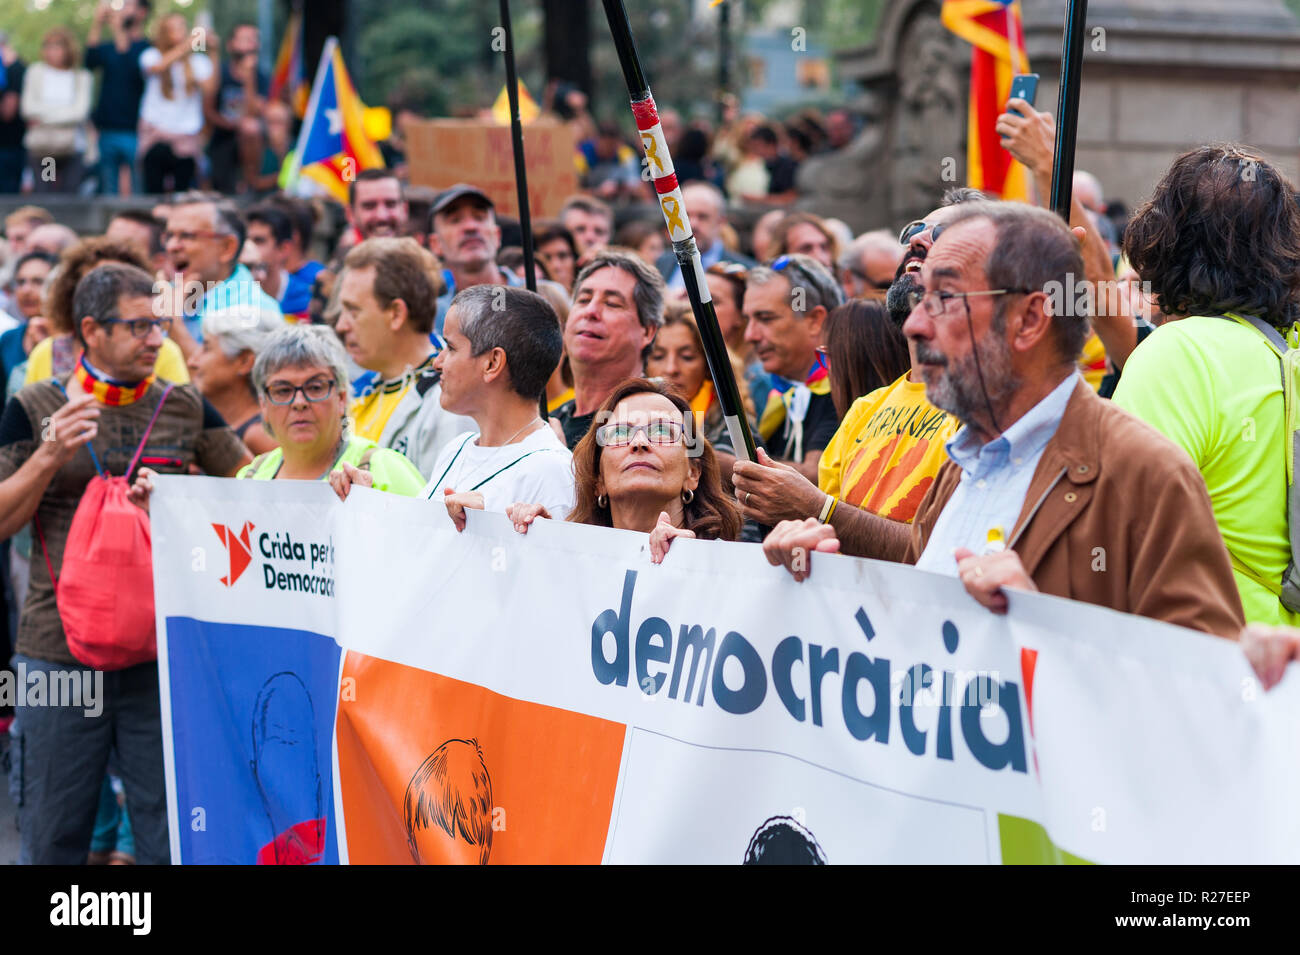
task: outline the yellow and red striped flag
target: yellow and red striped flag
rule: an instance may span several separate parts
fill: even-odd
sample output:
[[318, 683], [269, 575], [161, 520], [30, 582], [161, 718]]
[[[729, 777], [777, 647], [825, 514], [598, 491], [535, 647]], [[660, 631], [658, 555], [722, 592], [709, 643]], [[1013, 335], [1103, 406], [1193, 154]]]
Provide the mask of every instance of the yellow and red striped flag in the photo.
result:
[[380, 150], [367, 134], [365, 127], [365, 108], [350, 79], [336, 38], [330, 37], [326, 42], [296, 149], [296, 162], [299, 174], [320, 184], [341, 202], [347, 203], [350, 184], [362, 170], [385, 166]]
[[1025, 49], [1019, 0], [944, 0], [941, 12], [942, 21], [948, 29], [973, 45], [968, 126], [968, 182], [970, 186], [1008, 199], [1029, 200], [1027, 170], [1003, 148], [995, 128], [997, 117], [1004, 111], [1013, 76], [1030, 71]]
[[280, 99], [287, 90], [288, 100], [299, 119], [304, 116], [309, 93], [305, 78], [302, 57], [301, 14], [297, 10], [290, 13], [272, 75], [269, 95], [271, 99]]

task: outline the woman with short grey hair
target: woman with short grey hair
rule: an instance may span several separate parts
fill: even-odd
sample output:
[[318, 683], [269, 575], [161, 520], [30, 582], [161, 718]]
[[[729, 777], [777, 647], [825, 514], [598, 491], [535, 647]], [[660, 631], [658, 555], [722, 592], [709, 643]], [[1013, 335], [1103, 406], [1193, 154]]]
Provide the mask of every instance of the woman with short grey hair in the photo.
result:
[[278, 314], [253, 307], [238, 307], [214, 311], [205, 315], [202, 323], [203, 343], [191, 355], [187, 363], [194, 384], [255, 456], [271, 450], [278, 444], [264, 430], [257, 391], [252, 382], [253, 367], [267, 341], [286, 324]]
[[269, 336], [252, 368], [252, 383], [258, 395], [264, 429], [280, 447], [260, 455], [239, 473], [238, 477], [262, 480], [282, 479], [327, 480], [368, 472], [376, 489], [411, 496], [421, 493], [426, 481], [413, 464], [397, 451], [381, 448], [374, 441], [350, 435], [347, 419], [349, 389], [344, 348], [331, 328], [313, 325], [287, 325]]

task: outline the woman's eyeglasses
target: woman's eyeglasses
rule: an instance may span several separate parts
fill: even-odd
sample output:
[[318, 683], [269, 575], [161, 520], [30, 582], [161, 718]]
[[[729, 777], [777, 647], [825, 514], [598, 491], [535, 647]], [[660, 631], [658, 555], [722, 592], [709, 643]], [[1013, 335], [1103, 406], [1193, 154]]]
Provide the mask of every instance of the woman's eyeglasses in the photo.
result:
[[317, 403], [327, 400], [333, 392], [336, 382], [331, 378], [318, 376], [311, 379], [301, 386], [295, 386], [287, 382], [274, 382], [265, 387], [265, 394], [271, 403], [277, 405], [288, 405], [294, 402], [300, 390], [308, 402]]
[[617, 423], [604, 426], [595, 431], [598, 444], [605, 447], [623, 447], [631, 444], [638, 433], [644, 434], [646, 439], [650, 444], [663, 445], [672, 445], [681, 441], [684, 427], [673, 421], [662, 420], [643, 425], [632, 425], [624, 423]]

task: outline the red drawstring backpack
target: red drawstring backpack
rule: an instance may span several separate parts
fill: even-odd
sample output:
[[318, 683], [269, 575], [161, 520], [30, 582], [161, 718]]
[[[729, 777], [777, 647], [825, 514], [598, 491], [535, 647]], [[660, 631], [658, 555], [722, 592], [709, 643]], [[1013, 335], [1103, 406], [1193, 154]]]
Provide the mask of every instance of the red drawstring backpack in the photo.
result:
[[156, 659], [156, 636], [150, 525], [147, 512], [129, 501], [127, 479], [134, 470], [172, 385], [165, 389], [124, 477], [108, 475], [102, 468], [91, 444], [87, 443], [97, 474], [89, 483], [75, 513], [66, 542], [60, 576], [55, 577], [39, 520], [36, 524], [70, 651], [81, 663], [96, 670], [118, 670]]

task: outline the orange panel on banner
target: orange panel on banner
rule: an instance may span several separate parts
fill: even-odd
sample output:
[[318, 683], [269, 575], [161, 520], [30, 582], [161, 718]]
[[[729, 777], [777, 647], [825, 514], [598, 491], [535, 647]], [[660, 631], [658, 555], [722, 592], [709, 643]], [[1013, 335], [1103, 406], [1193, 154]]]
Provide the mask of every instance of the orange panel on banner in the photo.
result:
[[[472, 120], [441, 119], [414, 121], [406, 128], [407, 154], [410, 184], [442, 190], [458, 183], [471, 183], [484, 191], [492, 199], [501, 215], [519, 217], [510, 126]], [[556, 217], [565, 199], [577, 191], [576, 146], [570, 128], [554, 121], [540, 120], [528, 124], [523, 133], [531, 211], [534, 216]]]
[[612, 811], [626, 728], [623, 724], [506, 697], [472, 684], [349, 651], [345, 664], [337, 727], [338, 762], [349, 859], [353, 864], [532, 863], [600, 863]]

